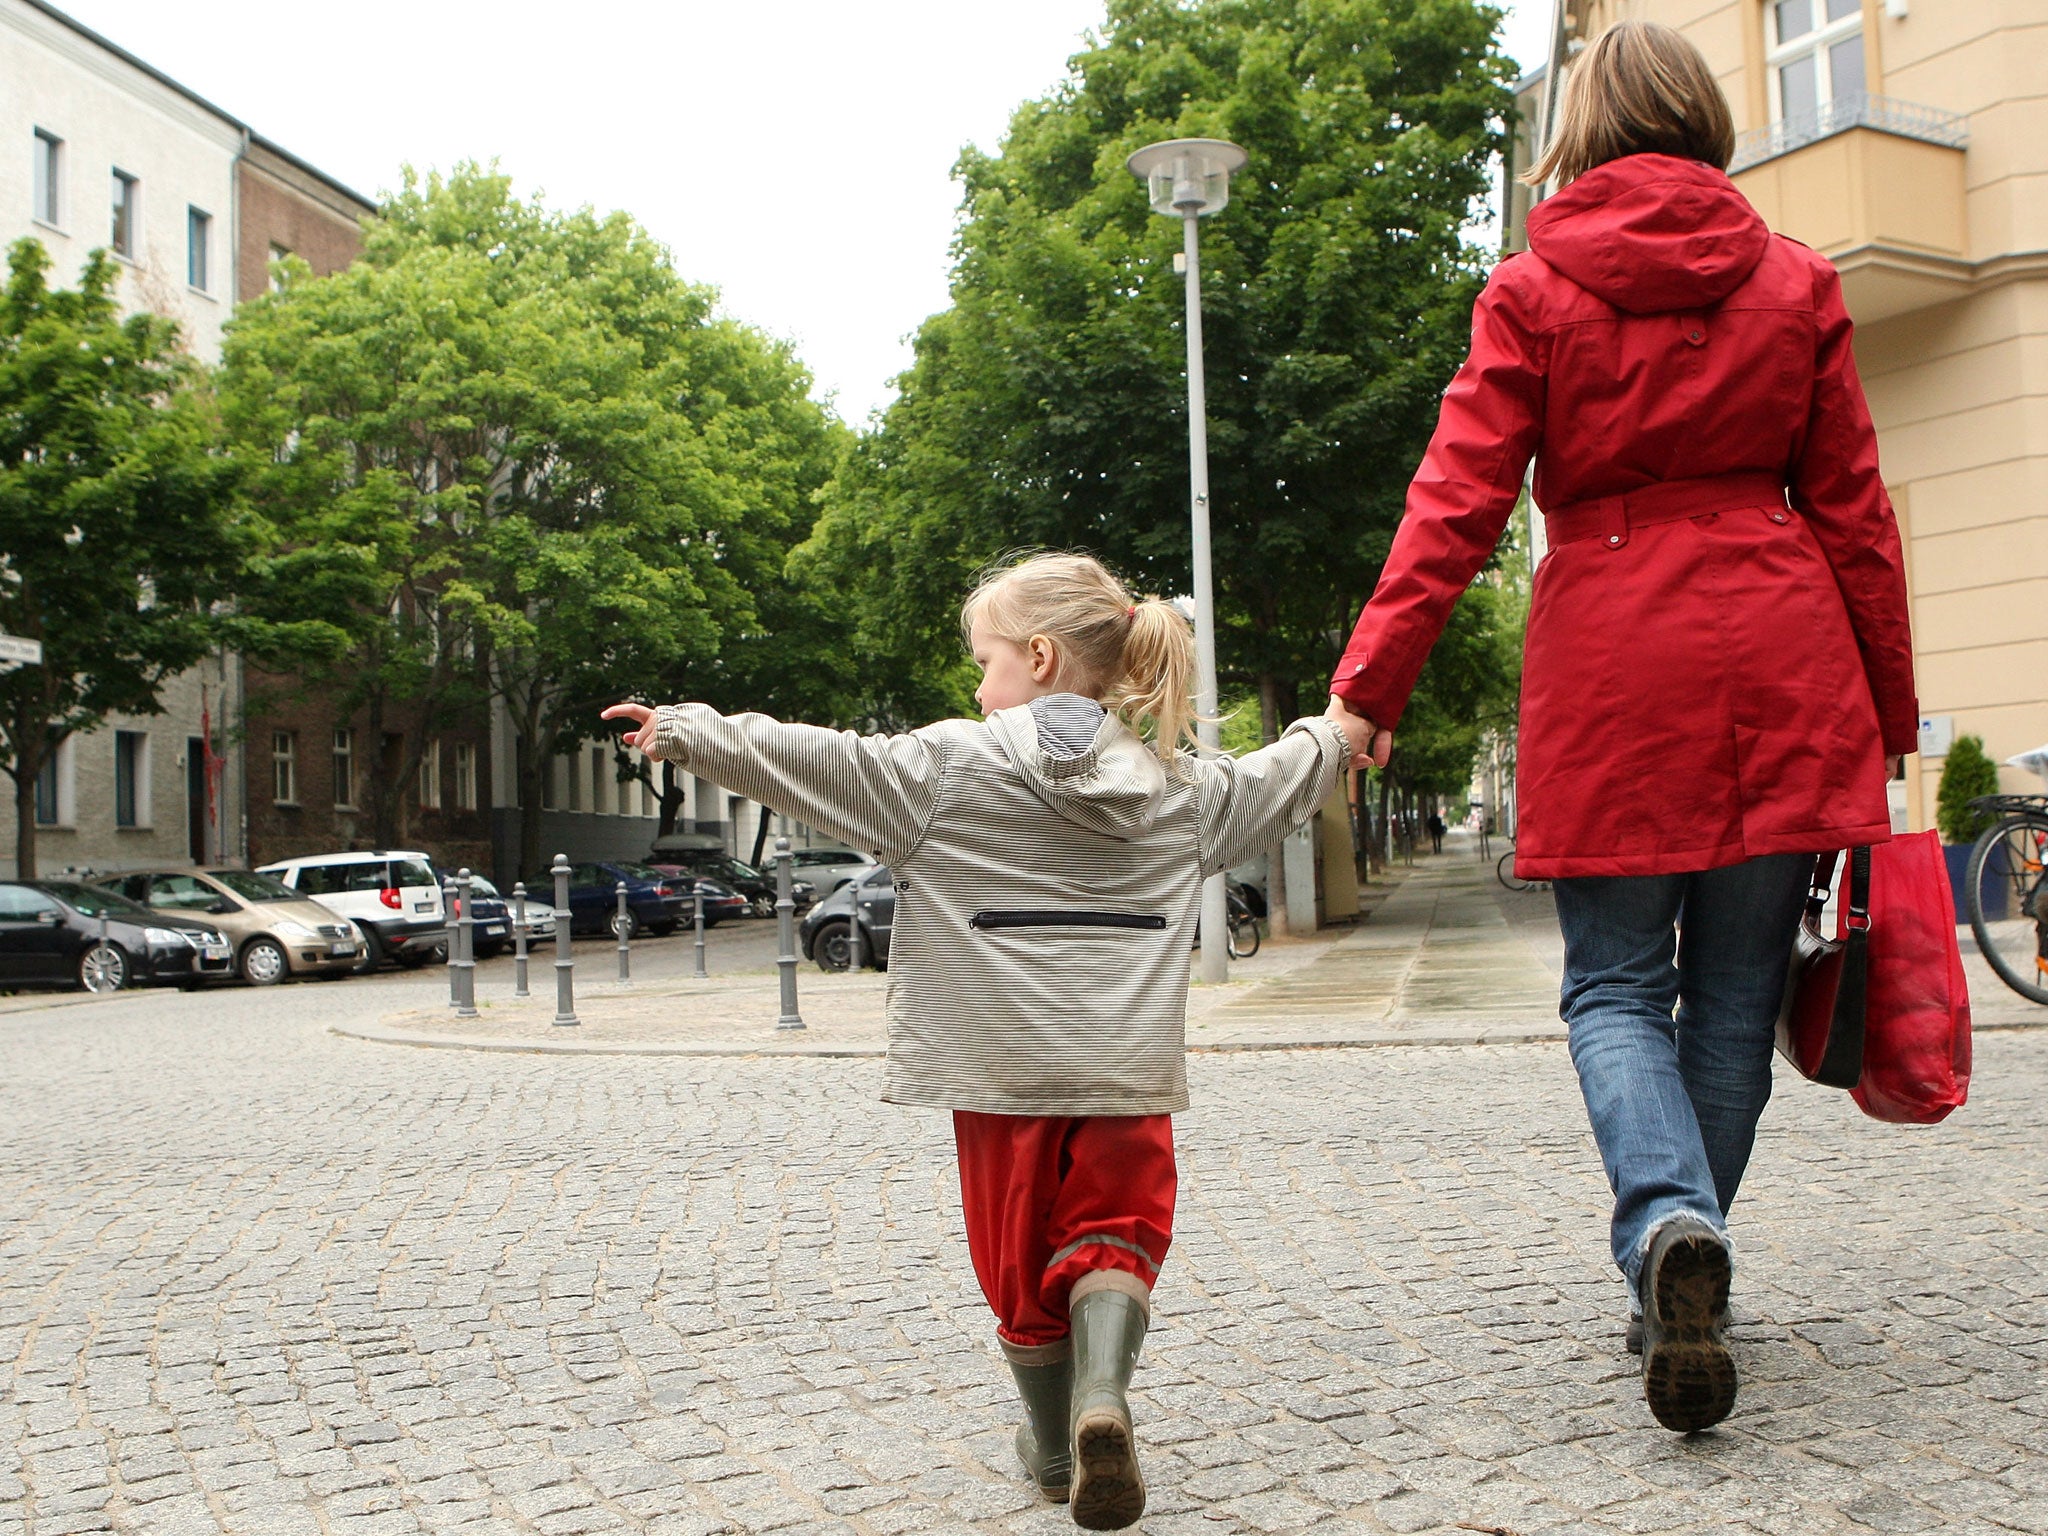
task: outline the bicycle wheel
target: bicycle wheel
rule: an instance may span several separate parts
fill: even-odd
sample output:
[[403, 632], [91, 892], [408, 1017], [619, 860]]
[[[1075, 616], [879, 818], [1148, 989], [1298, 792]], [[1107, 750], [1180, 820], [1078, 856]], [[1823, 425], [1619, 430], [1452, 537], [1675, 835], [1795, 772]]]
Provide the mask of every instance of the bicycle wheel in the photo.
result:
[[1975, 941], [1990, 966], [2009, 987], [2035, 1003], [2048, 1004], [2048, 871], [2044, 871], [2044, 858], [2048, 858], [2048, 818], [2024, 814], [2004, 818], [1985, 832], [1973, 847], [1966, 874], [1967, 908]]
[[1514, 866], [1515, 853], [1511, 848], [1499, 858], [1496, 867], [1497, 877], [1502, 885], [1509, 890], [1520, 892], [1535, 889], [1537, 882], [1520, 879], [1515, 873]]
[[1241, 960], [1250, 958], [1257, 953], [1261, 942], [1258, 921], [1247, 913], [1233, 913], [1228, 924], [1228, 950], [1231, 958]]

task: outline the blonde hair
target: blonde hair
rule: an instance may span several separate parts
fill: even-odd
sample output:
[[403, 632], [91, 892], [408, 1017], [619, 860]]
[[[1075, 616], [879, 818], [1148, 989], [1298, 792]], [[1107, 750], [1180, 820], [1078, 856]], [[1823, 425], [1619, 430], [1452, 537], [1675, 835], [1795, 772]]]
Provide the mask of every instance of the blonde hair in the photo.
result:
[[1097, 559], [1083, 554], [1043, 553], [1013, 559], [987, 571], [962, 605], [961, 627], [970, 644], [974, 622], [979, 617], [993, 634], [1022, 646], [1038, 634], [1053, 641], [1057, 658], [1055, 680], [1062, 688], [1097, 698], [1141, 735], [1148, 720], [1154, 749], [1163, 762], [1173, 767], [1181, 741], [1196, 745], [1192, 690], [1195, 656], [1191, 625], [1173, 605], [1154, 596], [1139, 601]]
[[1677, 31], [1657, 23], [1624, 21], [1604, 30], [1575, 62], [1568, 77], [1554, 136], [1521, 180], [1532, 185], [1553, 182], [1561, 185], [1610, 160], [1637, 153], [1652, 152], [1693, 159], [1724, 170], [1734, 153], [1734, 131], [1728, 102], [1698, 49]]

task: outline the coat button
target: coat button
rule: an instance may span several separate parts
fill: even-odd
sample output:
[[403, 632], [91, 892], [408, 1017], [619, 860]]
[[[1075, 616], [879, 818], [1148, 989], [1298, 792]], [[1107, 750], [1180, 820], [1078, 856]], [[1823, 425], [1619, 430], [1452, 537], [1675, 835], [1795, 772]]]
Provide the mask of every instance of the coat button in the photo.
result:
[[1781, 525], [1787, 523], [1789, 519], [1788, 514], [1781, 512], [1774, 512], [1769, 514], [1770, 520]]
[[1695, 345], [1703, 343], [1705, 336], [1703, 330], [1695, 329], [1688, 333], [1687, 340]]
[[1608, 542], [1611, 546], [1619, 546], [1622, 542], [1622, 536], [1619, 534], [1609, 535]]

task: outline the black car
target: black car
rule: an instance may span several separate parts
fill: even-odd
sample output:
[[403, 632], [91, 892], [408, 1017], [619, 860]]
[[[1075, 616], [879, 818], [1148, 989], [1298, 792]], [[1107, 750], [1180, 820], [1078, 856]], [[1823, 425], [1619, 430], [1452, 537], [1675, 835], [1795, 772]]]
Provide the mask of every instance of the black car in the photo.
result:
[[[203, 922], [151, 910], [113, 893], [80, 881], [0, 882], [0, 987], [77, 985], [95, 993], [148, 982], [172, 982], [189, 987], [235, 975], [234, 948], [219, 929]], [[101, 916], [106, 918], [106, 945], [101, 944]]]
[[843, 971], [849, 968], [851, 941], [850, 919], [857, 901], [863, 947], [862, 962], [878, 969], [887, 969], [896, 898], [893, 874], [886, 866], [877, 866], [856, 882], [848, 882], [810, 910], [798, 927], [804, 957], [815, 960], [822, 970]]
[[[672, 875], [697, 875], [719, 881], [746, 897], [755, 916], [773, 916], [778, 895], [776, 877], [772, 869], [764, 871], [737, 859], [718, 846], [693, 846], [676, 838], [660, 840], [648, 860], [649, 866]], [[792, 877], [792, 902], [799, 913], [810, 908], [817, 898], [815, 884]]]

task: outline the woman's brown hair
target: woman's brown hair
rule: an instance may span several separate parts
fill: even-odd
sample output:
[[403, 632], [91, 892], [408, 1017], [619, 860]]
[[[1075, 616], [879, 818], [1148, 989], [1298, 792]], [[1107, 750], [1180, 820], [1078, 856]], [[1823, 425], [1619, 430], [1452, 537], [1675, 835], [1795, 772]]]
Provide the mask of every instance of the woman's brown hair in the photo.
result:
[[1573, 64], [1567, 79], [1555, 134], [1522, 180], [1532, 185], [1567, 183], [1597, 166], [1626, 155], [1649, 152], [1694, 159], [1724, 170], [1734, 153], [1734, 131], [1728, 102], [1698, 49], [1677, 31], [1656, 23], [1624, 21], [1603, 31]]

